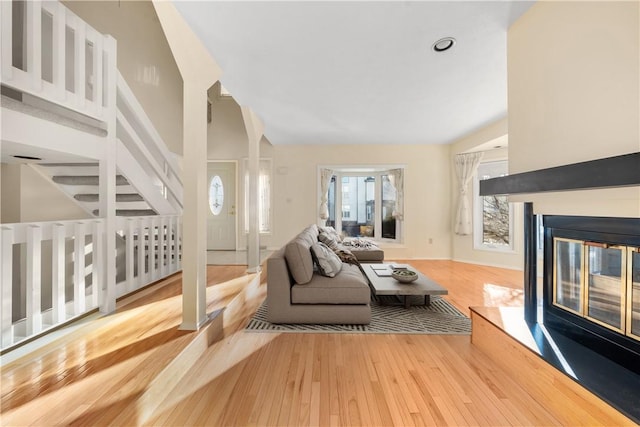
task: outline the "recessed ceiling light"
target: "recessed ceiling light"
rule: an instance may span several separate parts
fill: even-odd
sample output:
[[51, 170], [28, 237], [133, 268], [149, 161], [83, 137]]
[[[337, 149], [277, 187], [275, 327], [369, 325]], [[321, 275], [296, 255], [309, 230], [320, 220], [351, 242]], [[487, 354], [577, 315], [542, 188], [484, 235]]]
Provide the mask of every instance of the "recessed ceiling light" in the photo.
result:
[[42, 158], [30, 156], [22, 155], [13, 155], [14, 158], [28, 160], [34, 160], [38, 161], [43, 159]]
[[442, 52], [447, 50], [451, 48], [455, 45], [456, 41], [455, 38], [451, 37], [446, 37], [437, 41], [432, 45], [432, 49], [436, 52]]

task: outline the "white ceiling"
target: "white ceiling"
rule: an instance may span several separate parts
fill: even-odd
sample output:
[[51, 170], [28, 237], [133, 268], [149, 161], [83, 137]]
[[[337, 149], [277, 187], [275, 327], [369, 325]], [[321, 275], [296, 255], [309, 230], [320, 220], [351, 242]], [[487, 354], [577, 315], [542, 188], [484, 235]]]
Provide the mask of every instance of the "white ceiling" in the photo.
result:
[[[506, 33], [508, 28], [533, 2], [515, 1], [331, 2], [290, 1], [286, 2], [174, 1], [177, 8], [223, 70], [222, 83], [241, 105], [251, 107], [265, 123], [265, 136], [274, 144], [294, 144], [345, 143], [440, 144], [449, 143], [507, 115]], [[452, 50], [436, 54], [430, 47], [436, 40], [447, 36], [456, 37], [457, 43]]]

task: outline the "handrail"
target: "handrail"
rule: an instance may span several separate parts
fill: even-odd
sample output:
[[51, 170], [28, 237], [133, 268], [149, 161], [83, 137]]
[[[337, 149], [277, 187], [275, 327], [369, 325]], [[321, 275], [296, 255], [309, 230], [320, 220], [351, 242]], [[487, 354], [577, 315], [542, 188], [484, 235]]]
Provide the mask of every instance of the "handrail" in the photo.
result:
[[117, 117], [120, 131], [124, 131], [129, 138], [119, 138], [135, 151], [141, 153], [140, 159], [149, 165], [162, 182], [164, 186], [173, 196], [180, 209], [182, 209], [182, 170], [153, 125], [122, 75], [118, 71], [118, 79], [117, 90], [118, 94], [117, 101], [118, 110]]

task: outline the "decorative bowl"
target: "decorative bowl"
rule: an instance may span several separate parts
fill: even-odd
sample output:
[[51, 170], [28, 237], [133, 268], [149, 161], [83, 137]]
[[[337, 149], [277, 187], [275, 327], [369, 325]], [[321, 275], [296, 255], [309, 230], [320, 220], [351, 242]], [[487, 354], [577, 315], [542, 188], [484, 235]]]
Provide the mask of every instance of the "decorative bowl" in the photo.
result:
[[391, 275], [394, 279], [402, 283], [410, 283], [416, 280], [418, 276], [416, 272], [406, 269], [393, 269]]

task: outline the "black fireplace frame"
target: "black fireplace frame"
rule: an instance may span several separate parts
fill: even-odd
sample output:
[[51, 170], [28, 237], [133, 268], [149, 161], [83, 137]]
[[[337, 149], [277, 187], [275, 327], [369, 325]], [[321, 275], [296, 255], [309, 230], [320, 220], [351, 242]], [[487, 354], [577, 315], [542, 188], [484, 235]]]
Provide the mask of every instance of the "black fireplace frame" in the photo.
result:
[[543, 217], [544, 231], [544, 267], [543, 306], [544, 324], [597, 352], [636, 373], [640, 374], [640, 342], [590, 321], [580, 316], [553, 305], [553, 264], [554, 238], [558, 237], [595, 242], [640, 247], [640, 218], [622, 218], [546, 215]]

